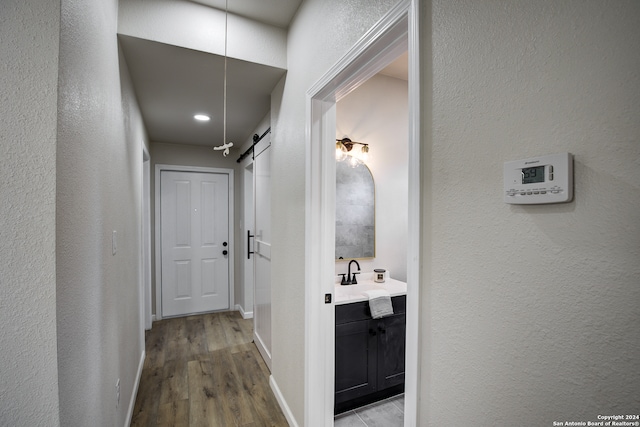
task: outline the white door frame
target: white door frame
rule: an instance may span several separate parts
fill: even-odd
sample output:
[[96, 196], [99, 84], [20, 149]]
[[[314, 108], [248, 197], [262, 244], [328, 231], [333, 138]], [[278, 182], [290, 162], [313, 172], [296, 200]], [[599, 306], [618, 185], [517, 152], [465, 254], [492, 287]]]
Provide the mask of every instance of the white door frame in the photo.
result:
[[[244, 319], [253, 318], [254, 312], [254, 258], [247, 257], [248, 250], [253, 252], [252, 240], [247, 238], [247, 230], [255, 232], [254, 215], [254, 196], [253, 159], [249, 157], [249, 160], [242, 163], [243, 199], [243, 206], [242, 229], [243, 233], [242, 242], [242, 279], [243, 299], [238, 306]], [[246, 179], [250, 176], [250, 180]]]
[[335, 262], [335, 105], [337, 101], [378, 72], [402, 52], [408, 51], [409, 71], [408, 85], [409, 101], [409, 150], [408, 169], [409, 187], [408, 224], [406, 364], [404, 426], [417, 426], [419, 394], [419, 288], [420, 266], [420, 163], [421, 156], [420, 141], [419, 32], [419, 0], [403, 0], [389, 12], [307, 92], [306, 182], [305, 273], [305, 426], [333, 427], [335, 329], [327, 325], [335, 325], [334, 304], [324, 304], [325, 294], [333, 295]]
[[[230, 244], [235, 245], [234, 232], [234, 225], [235, 221], [234, 210], [234, 169], [199, 167], [160, 164], [156, 164], [155, 169], [155, 262], [156, 278], [155, 282], [156, 296], [156, 320], [161, 320], [162, 316], [161, 279], [162, 275], [161, 270], [162, 265], [161, 260], [161, 247], [160, 194], [160, 176], [162, 171], [196, 172], [205, 173], [210, 173], [227, 174], [229, 178], [229, 222], [228, 226], [229, 230], [229, 240]], [[232, 246], [229, 250], [229, 311], [235, 307], [234, 300], [234, 272], [235, 268], [234, 253], [234, 249]]]
[[151, 238], [150, 221], [151, 203], [150, 196], [151, 192], [150, 185], [150, 166], [151, 162], [149, 152], [143, 143], [142, 187], [142, 213], [142, 234], [141, 238], [142, 244], [141, 281], [142, 285], [141, 306], [141, 311], [143, 314], [143, 319], [144, 330], [150, 330], [152, 327], [152, 310], [151, 303], [152, 299], [151, 292]]

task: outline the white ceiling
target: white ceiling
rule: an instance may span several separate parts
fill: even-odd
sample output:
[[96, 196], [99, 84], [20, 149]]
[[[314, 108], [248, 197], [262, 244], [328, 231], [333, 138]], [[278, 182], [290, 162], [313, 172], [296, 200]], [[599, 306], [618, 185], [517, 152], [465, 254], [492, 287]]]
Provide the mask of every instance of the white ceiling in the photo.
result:
[[[150, 141], [211, 146], [219, 145], [223, 142], [224, 80], [224, 57], [208, 53], [119, 34], [120, 41]], [[227, 58], [227, 141], [231, 141], [238, 147], [250, 140], [254, 130], [270, 109], [270, 94], [287, 70], [235, 59]], [[251, 19], [283, 27], [287, 27], [302, 0], [230, 0], [229, 11]], [[381, 72], [392, 77], [407, 79], [406, 54]], [[224, 9], [225, 0], [191, 0], [197, 3]], [[193, 119], [193, 114], [202, 113], [212, 116], [210, 122], [198, 122]]]
[[193, 2], [212, 7], [224, 11], [228, 3], [228, 12], [256, 21], [283, 28], [287, 28], [292, 20], [302, 0], [190, 0]]
[[[136, 95], [150, 140], [154, 142], [165, 142], [212, 146], [221, 144], [223, 139], [224, 83], [224, 57], [203, 52], [132, 37], [120, 35], [119, 38], [132, 80]], [[250, 138], [255, 127], [270, 109], [270, 93], [284, 74], [285, 70], [259, 64], [228, 58], [227, 67], [227, 140], [233, 142], [238, 147]], [[202, 113], [211, 116], [211, 121], [204, 123], [194, 121], [193, 114]]]

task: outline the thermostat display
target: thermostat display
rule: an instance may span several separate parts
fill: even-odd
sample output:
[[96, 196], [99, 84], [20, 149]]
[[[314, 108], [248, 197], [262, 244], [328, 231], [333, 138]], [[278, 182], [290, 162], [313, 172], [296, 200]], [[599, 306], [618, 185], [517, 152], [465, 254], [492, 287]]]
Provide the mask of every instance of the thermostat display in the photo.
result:
[[544, 177], [544, 170], [545, 170], [544, 166], [538, 166], [540, 167], [524, 168], [522, 170], [522, 184], [526, 184], [544, 182], [545, 178]]
[[573, 197], [573, 157], [569, 152], [514, 161], [504, 162], [504, 202], [512, 204], [541, 204], [570, 202]]

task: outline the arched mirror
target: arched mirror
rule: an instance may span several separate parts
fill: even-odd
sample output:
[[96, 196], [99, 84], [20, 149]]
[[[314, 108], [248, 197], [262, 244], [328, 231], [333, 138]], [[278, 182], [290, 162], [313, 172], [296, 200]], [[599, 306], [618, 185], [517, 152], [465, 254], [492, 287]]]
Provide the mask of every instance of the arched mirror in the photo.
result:
[[375, 257], [375, 188], [372, 174], [366, 164], [360, 162], [356, 167], [352, 167], [349, 161], [338, 161], [336, 165], [336, 239], [335, 247], [336, 259], [371, 258]]

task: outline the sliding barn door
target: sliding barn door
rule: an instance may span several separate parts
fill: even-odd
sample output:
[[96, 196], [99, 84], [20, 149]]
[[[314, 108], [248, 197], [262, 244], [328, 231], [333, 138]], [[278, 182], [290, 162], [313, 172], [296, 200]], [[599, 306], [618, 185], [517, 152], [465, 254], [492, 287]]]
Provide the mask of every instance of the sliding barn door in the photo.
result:
[[271, 174], [270, 147], [271, 135], [267, 134], [254, 148], [255, 207], [254, 270], [254, 334], [255, 342], [267, 365], [271, 370], [271, 343], [272, 339], [271, 326]]

